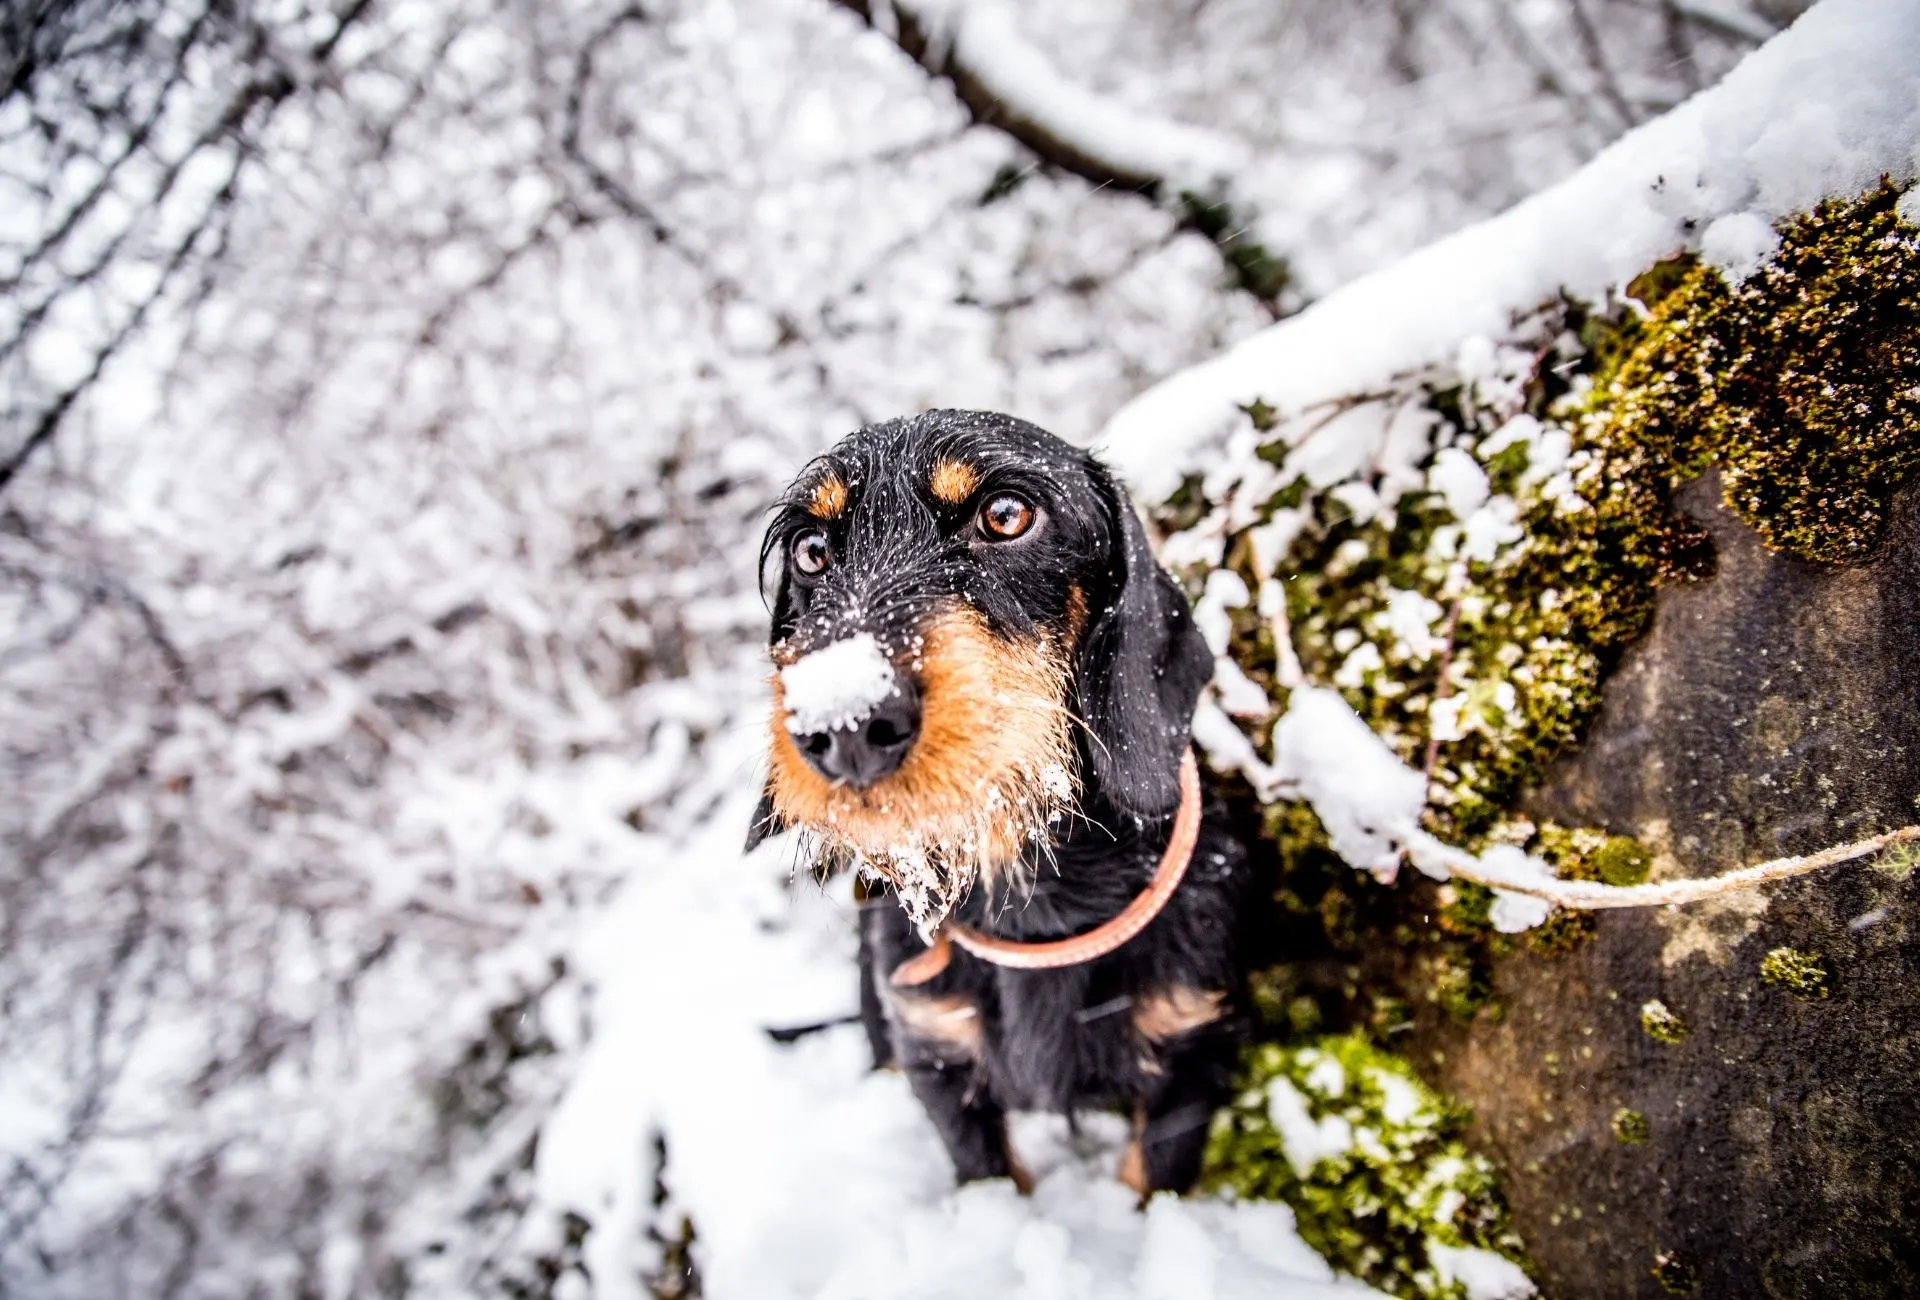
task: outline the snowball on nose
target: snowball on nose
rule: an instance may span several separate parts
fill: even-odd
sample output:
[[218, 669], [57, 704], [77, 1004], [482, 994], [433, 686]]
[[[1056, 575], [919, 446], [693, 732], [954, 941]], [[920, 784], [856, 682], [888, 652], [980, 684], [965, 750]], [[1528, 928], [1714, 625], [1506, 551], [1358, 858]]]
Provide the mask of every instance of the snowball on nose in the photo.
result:
[[872, 634], [859, 633], [812, 652], [780, 670], [787, 729], [797, 735], [852, 729], [864, 721], [876, 706], [899, 689], [891, 662]]

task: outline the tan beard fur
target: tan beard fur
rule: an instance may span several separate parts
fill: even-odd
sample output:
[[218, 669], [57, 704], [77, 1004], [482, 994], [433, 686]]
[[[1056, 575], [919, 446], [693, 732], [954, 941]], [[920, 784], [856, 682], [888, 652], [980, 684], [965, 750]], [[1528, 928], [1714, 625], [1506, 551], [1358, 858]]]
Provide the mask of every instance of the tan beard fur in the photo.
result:
[[[808, 765], [789, 731], [780, 675], [772, 675], [770, 788], [778, 817], [808, 833], [822, 848], [843, 850], [892, 883], [903, 909], [923, 932], [931, 932], [977, 881], [1019, 883], [1029, 863], [1028, 846], [1049, 843], [1049, 825], [1075, 805], [1070, 713], [1064, 702], [1068, 674], [1062, 642], [1049, 635], [1028, 643], [1010, 643], [992, 634], [978, 614], [964, 607], [939, 614], [926, 628], [912, 669], [919, 679], [922, 702], [920, 733], [899, 769], [864, 791], [829, 782]], [[794, 658], [775, 647], [775, 661]]]

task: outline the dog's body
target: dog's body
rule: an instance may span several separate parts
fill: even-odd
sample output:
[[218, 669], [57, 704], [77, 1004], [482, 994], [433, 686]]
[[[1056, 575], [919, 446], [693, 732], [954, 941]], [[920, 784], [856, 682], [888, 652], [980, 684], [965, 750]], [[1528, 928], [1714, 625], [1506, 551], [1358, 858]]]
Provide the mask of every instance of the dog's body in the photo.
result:
[[775, 659], [788, 668], [829, 647], [872, 637], [885, 692], [825, 724], [790, 694], [791, 670], [776, 676], [772, 770], [755, 837], [778, 825], [801, 825], [889, 879], [862, 914], [863, 1010], [875, 1040], [905, 1071], [943, 1136], [961, 1179], [1024, 1175], [1006, 1143], [1006, 1111], [1117, 1107], [1134, 1117], [1136, 1136], [1121, 1173], [1139, 1191], [1186, 1187], [1197, 1174], [1212, 1111], [1225, 1097], [1244, 1021], [1237, 925], [1246, 875], [1243, 852], [1214, 808], [1206, 809], [1184, 879], [1144, 930], [1112, 952], [1054, 969], [1009, 969], [958, 949], [937, 973], [903, 983], [901, 965], [928, 952], [924, 935], [942, 923], [1021, 944], [1083, 935], [1118, 916], [1154, 879], [1182, 799], [1178, 773], [1196, 699], [1213, 666], [1183, 595], [1154, 561], [1134, 510], [1098, 462], [1029, 424], [983, 413], [937, 412], [862, 429], [804, 472], [769, 531], [766, 555], [780, 562], [772, 628]]

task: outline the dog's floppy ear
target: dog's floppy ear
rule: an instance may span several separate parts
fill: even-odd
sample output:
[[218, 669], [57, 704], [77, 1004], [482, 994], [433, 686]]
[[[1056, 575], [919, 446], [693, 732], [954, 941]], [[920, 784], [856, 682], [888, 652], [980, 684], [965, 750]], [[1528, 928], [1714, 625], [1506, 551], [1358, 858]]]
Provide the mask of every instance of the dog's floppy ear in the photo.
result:
[[1080, 709], [1091, 733], [1086, 743], [1089, 762], [1103, 792], [1118, 807], [1146, 819], [1170, 814], [1179, 802], [1178, 766], [1190, 739], [1191, 720], [1199, 693], [1213, 673], [1212, 653], [1194, 623], [1187, 597], [1155, 560], [1144, 529], [1124, 491], [1101, 469], [1094, 476], [1110, 518], [1109, 585], [1082, 644], [1079, 684]]
[[771, 785], [765, 787], [754, 809], [745, 841], [744, 851], [750, 853], [769, 837], [788, 829], [787, 823], [780, 817], [775, 808]]

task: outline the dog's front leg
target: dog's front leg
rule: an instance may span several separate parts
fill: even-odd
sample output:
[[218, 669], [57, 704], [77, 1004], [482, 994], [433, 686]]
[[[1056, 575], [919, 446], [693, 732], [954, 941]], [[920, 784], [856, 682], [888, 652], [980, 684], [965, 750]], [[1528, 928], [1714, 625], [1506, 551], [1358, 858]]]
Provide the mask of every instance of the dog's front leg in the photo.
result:
[[962, 1183], [996, 1177], [1010, 1177], [1023, 1194], [1031, 1189], [1031, 1179], [1012, 1154], [1008, 1143], [1005, 1112], [990, 1096], [971, 1063], [961, 1064], [935, 1056], [927, 1057], [902, 1042], [903, 1056], [912, 1053], [905, 1067], [914, 1092], [934, 1122], [954, 1164], [957, 1179]]
[[1217, 1024], [1164, 1045], [1158, 1054], [1165, 1085], [1144, 1101], [1136, 1118], [1136, 1134], [1123, 1159], [1120, 1177], [1144, 1197], [1161, 1190], [1184, 1192], [1190, 1188], [1200, 1172], [1214, 1112], [1230, 1098], [1238, 1043], [1231, 1026]]
[[870, 1035], [879, 1028], [889, 1049], [880, 1063], [896, 1063], [907, 1075], [914, 1092], [938, 1130], [961, 1182], [1009, 1176], [1024, 1194], [1032, 1182], [1009, 1148], [1005, 1112], [992, 1096], [985, 1075], [983, 1010], [975, 997], [959, 989], [952, 973], [916, 988], [892, 987], [890, 975], [902, 962], [926, 950], [886, 891], [878, 890], [874, 901], [863, 908], [860, 925], [863, 1005]]

